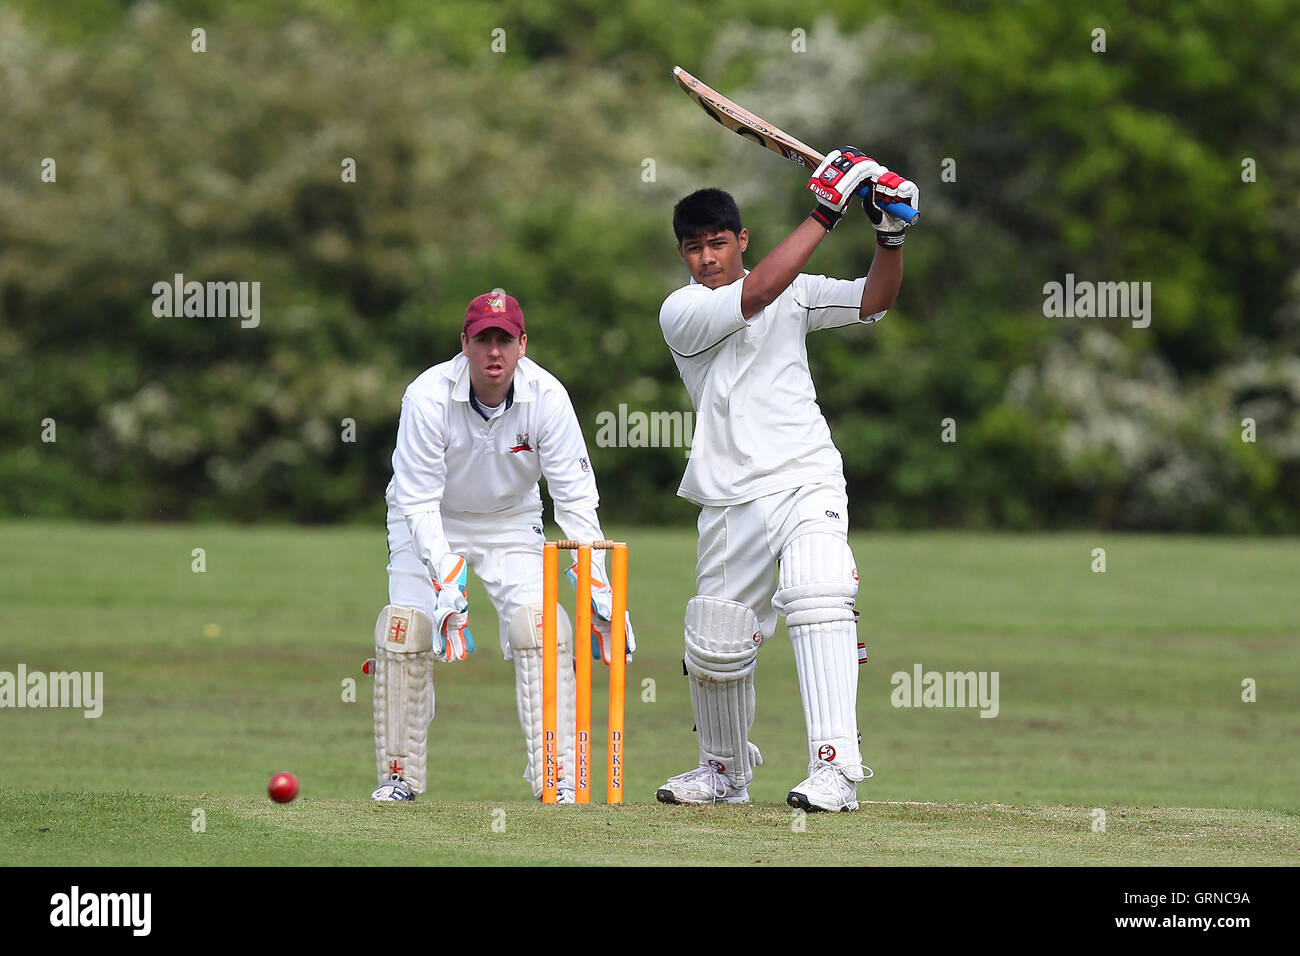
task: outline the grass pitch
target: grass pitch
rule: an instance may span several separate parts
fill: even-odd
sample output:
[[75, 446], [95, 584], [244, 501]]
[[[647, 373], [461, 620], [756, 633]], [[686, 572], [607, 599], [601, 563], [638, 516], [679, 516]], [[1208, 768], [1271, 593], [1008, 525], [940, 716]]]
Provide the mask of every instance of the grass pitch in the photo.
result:
[[[0, 709], [0, 864], [382, 864], [396, 859], [433, 864], [1285, 864], [1300, 856], [1296, 792], [1300, 727], [1299, 554], [1292, 540], [1074, 535], [864, 534], [852, 538], [862, 583], [859, 605], [871, 660], [861, 671], [859, 707], [865, 757], [877, 776], [860, 786], [861, 813], [803, 817], [783, 805], [784, 794], [805, 775], [806, 745], [790, 646], [782, 627], [761, 653], [754, 738], [765, 752], [748, 807], [666, 808], [652, 802], [655, 786], [696, 759], [689, 700], [681, 669], [681, 615], [693, 588], [694, 538], [689, 530], [610, 529], [632, 542], [630, 603], [641, 647], [628, 678], [627, 802], [623, 808], [543, 808], [528, 800], [510, 667], [500, 657], [494, 616], [475, 581], [470, 591], [478, 654], [436, 670], [437, 715], [430, 736], [430, 793], [411, 806], [374, 806], [369, 679], [359, 673], [385, 592], [383, 528], [333, 529], [109, 526], [28, 522], [0, 525], [0, 671], [103, 671], [104, 716], [86, 720], [79, 710]], [[927, 670], [999, 672], [999, 716], [981, 719], [977, 708], [894, 708], [891, 674]], [[298, 774], [303, 796], [285, 807], [265, 799], [266, 780], [278, 769]], [[1107, 572], [1089, 570], [1097, 547], [1106, 548]], [[604, 754], [598, 729], [595, 761], [602, 792]], [[1246, 680], [1254, 683], [1256, 701], [1242, 701]], [[207, 570], [192, 570], [200, 547]]]

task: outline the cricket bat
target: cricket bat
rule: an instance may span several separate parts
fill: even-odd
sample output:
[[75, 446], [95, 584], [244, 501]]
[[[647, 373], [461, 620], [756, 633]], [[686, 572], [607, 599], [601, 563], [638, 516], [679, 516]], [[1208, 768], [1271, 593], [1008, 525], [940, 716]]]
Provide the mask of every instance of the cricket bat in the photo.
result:
[[[680, 67], [674, 66], [674, 77], [679, 86], [708, 115], [717, 123], [796, 163], [809, 169], [816, 169], [824, 159], [823, 154], [765, 121], [709, 87]], [[884, 210], [911, 225], [919, 219], [919, 211], [903, 201], [883, 204]]]

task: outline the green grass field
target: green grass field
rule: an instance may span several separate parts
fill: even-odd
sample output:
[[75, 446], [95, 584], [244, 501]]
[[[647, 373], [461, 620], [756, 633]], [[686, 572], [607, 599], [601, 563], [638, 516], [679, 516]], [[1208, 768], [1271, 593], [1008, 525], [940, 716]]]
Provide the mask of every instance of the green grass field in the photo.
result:
[[[359, 666], [369, 654], [374, 616], [386, 600], [383, 529], [152, 527], [25, 522], [0, 525], [0, 671], [103, 671], [103, 717], [86, 720], [79, 710], [0, 709], [0, 864], [456, 864], [1290, 864], [1299, 857], [1300, 699], [1300, 551], [1293, 540], [1073, 535], [861, 534], [852, 539], [862, 581], [859, 605], [871, 660], [861, 671], [859, 708], [865, 757], [877, 775], [860, 787], [861, 813], [800, 817], [783, 804], [784, 793], [806, 773], [806, 744], [790, 645], [782, 628], [763, 650], [757, 678], [758, 714], [753, 737], [765, 752], [748, 807], [664, 808], [652, 800], [656, 785], [696, 760], [689, 700], [681, 669], [681, 616], [693, 588], [694, 536], [684, 530], [612, 529], [632, 542], [631, 605], [641, 649], [629, 672], [626, 806], [546, 809], [529, 800], [511, 673], [496, 647], [496, 621], [480, 590], [470, 590], [479, 654], [437, 670], [438, 716], [430, 731], [430, 793], [412, 806], [373, 806], [370, 687]], [[919, 663], [927, 670], [999, 672], [1000, 712], [990, 720], [973, 709], [894, 708], [890, 675]], [[298, 774], [303, 796], [285, 807], [265, 799], [266, 780], [278, 769]], [[1107, 573], [1089, 571], [1095, 547], [1107, 549]], [[191, 571], [194, 548], [205, 549], [206, 573]], [[1242, 702], [1242, 682], [1256, 681], [1257, 702]], [[1094, 831], [1095, 809], [1105, 810], [1105, 831]]]

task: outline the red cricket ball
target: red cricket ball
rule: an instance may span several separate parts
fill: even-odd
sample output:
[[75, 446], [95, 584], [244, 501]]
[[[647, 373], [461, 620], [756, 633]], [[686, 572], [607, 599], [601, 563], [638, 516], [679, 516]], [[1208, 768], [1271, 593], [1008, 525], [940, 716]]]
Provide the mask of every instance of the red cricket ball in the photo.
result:
[[287, 803], [291, 801], [297, 796], [299, 789], [298, 781], [292, 773], [281, 772], [274, 775], [270, 780], [268, 786], [268, 794], [273, 801], [280, 803]]

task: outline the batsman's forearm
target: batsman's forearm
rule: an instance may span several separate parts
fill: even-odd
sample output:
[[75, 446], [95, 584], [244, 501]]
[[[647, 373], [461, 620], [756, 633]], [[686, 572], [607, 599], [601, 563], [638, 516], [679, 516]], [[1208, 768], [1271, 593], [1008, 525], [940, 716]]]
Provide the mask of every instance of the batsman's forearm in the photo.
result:
[[784, 240], [763, 258], [743, 280], [741, 303], [742, 314], [747, 320], [760, 312], [786, 290], [801, 271], [827, 232], [825, 228], [809, 217]]
[[901, 285], [903, 270], [903, 252], [901, 248], [889, 249], [877, 246], [874, 253], [873, 259], [866, 281], [861, 302], [860, 317], [864, 318], [890, 308], [894, 303]]

